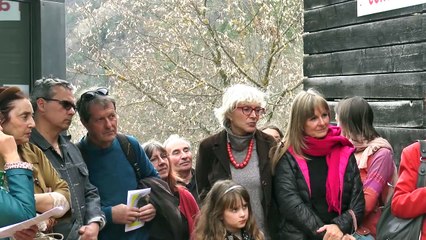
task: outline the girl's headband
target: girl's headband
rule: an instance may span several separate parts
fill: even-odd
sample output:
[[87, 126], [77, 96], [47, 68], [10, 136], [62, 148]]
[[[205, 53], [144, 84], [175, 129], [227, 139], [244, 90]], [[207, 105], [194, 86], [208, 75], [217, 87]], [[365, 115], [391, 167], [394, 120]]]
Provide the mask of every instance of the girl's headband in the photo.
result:
[[224, 195], [233, 190], [239, 188], [244, 188], [240, 185], [234, 185], [232, 186], [226, 190], [223, 194]]

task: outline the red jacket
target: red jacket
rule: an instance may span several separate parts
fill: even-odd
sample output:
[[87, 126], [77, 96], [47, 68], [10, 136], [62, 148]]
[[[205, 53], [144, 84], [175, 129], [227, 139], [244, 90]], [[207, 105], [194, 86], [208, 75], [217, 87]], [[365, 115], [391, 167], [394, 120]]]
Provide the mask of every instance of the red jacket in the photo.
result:
[[[420, 165], [420, 144], [416, 142], [403, 149], [401, 156], [401, 161], [399, 171], [399, 177], [396, 185], [391, 208], [394, 215], [401, 218], [413, 218], [426, 213], [426, 187], [417, 189], [416, 186], [417, 185], [418, 169]], [[426, 240], [426, 223], [424, 218], [421, 239]]]

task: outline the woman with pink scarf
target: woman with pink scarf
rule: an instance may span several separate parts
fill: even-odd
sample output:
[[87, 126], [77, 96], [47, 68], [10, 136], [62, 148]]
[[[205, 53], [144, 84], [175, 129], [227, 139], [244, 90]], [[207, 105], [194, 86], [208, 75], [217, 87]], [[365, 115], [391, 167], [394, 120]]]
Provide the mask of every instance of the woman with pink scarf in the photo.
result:
[[355, 148], [355, 156], [363, 184], [363, 189], [365, 200], [365, 207], [362, 225], [358, 228], [357, 233], [360, 239], [375, 239], [371, 237], [367, 238], [367, 236], [376, 236], [376, 226], [381, 214], [381, 207], [386, 202], [389, 191], [388, 184], [394, 184], [397, 177], [396, 172], [396, 167], [393, 158], [393, 151], [392, 147], [386, 139], [382, 138], [373, 126], [374, 115], [372, 109], [366, 100], [360, 97], [353, 97], [340, 101], [336, 108], [336, 120], [342, 129], [343, 135], [347, 137], [353, 144]]
[[355, 149], [350, 141], [341, 135], [341, 128], [330, 125], [330, 109], [325, 99], [315, 91], [311, 90], [303, 91], [296, 96], [291, 107], [291, 113], [283, 143], [277, 148], [272, 162], [274, 174], [273, 179], [273, 196], [278, 206], [280, 216], [278, 233], [280, 239], [304, 240], [317, 239], [331, 240], [354, 239], [350, 234], [354, 232], [363, 216], [364, 208], [364, 200], [360, 176], [355, 157], [353, 153]]

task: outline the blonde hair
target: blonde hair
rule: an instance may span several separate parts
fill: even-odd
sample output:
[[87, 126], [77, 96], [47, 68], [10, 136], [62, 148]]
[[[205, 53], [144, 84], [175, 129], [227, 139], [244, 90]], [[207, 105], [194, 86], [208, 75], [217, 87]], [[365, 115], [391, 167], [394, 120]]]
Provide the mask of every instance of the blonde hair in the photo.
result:
[[254, 87], [248, 85], [240, 84], [236, 84], [226, 89], [226, 90], [222, 98], [222, 103], [221, 107], [215, 109], [214, 111], [215, 115], [219, 122], [223, 127], [228, 127], [230, 122], [229, 118], [229, 114], [236, 108], [239, 103], [255, 103], [259, 104], [263, 109], [266, 105], [266, 97], [265, 93]]
[[224, 212], [227, 209], [237, 207], [243, 200], [247, 203], [249, 216], [245, 228], [248, 234], [256, 240], [264, 240], [263, 234], [259, 229], [255, 221], [255, 220], [250, 203], [250, 197], [248, 191], [243, 187], [230, 180], [218, 180], [213, 186], [206, 197], [203, 205], [197, 218], [193, 239], [196, 240], [223, 240], [226, 235], [226, 229], [222, 221]]
[[315, 110], [320, 107], [324, 108], [330, 116], [330, 109], [328, 103], [320, 93], [313, 89], [308, 89], [307, 91], [303, 91], [297, 94], [292, 104], [290, 116], [286, 131], [284, 135], [284, 140], [275, 150], [274, 155], [272, 159], [272, 173], [274, 173], [275, 168], [278, 162], [291, 145], [295, 154], [299, 156], [304, 156], [302, 150], [307, 148], [304, 141], [304, 126], [307, 120], [315, 115]]

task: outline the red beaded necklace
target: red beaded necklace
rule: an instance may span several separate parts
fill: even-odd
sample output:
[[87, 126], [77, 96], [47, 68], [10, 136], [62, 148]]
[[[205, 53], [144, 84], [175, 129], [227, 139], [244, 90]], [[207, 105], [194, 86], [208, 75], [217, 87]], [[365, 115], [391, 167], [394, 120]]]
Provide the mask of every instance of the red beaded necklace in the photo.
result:
[[237, 169], [241, 169], [245, 167], [248, 163], [250, 160], [252, 154], [254, 142], [254, 139], [251, 139], [248, 147], [247, 154], [243, 162], [241, 163], [237, 163], [232, 153], [231, 146], [230, 142], [227, 143], [227, 149], [231, 164]]

